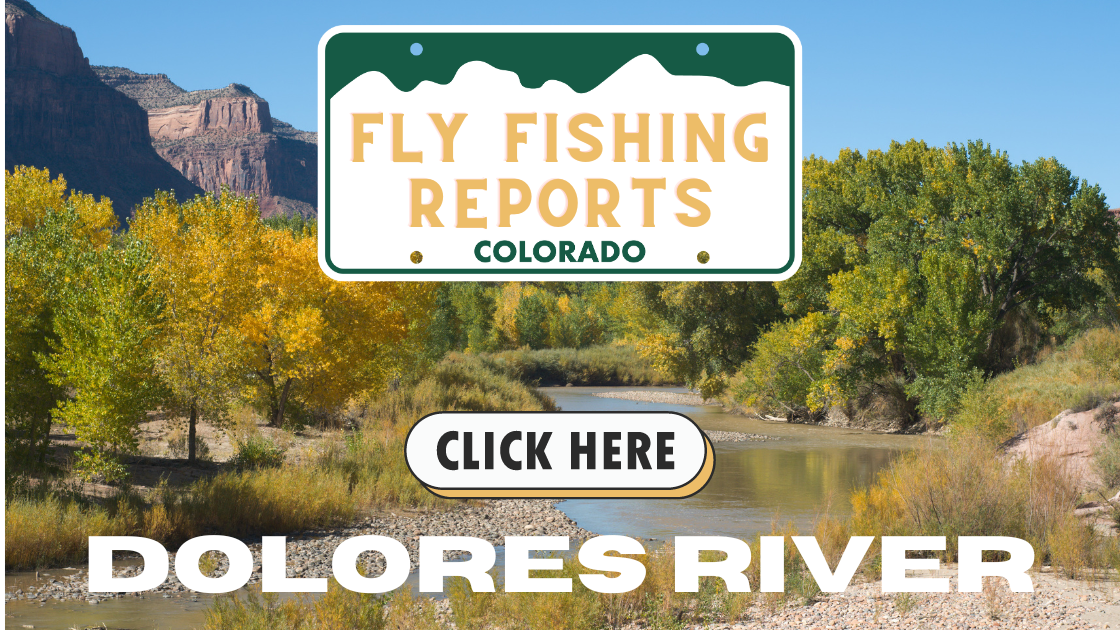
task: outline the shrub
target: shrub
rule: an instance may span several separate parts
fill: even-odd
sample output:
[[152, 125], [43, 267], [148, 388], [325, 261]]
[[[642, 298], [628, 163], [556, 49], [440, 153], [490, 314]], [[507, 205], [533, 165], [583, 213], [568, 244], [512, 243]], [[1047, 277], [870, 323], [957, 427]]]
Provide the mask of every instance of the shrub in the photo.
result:
[[930, 443], [895, 460], [889, 468], [881, 472], [873, 486], [852, 492], [852, 533], [858, 535], [946, 536], [947, 546], [942, 558], [951, 562], [956, 556], [955, 542], [958, 536], [1010, 536], [1024, 539], [1034, 545], [1037, 563], [1050, 562], [1063, 567], [1076, 567], [1079, 562], [1088, 563], [1086, 550], [1070, 542], [1072, 534], [1067, 519], [1078, 503], [1079, 494], [1055, 458], [1043, 458], [1033, 462], [1020, 460], [1010, 464], [1000, 457], [993, 443], [975, 434], [967, 433], [952, 437], [947, 444]]
[[284, 449], [270, 439], [260, 435], [254, 435], [236, 442], [234, 456], [231, 461], [238, 469], [247, 469], [277, 467], [283, 464], [285, 456]]
[[996, 377], [971, 389], [964, 395], [960, 410], [952, 421], [954, 426], [979, 432], [997, 440], [1003, 440], [1048, 421], [1067, 408], [1091, 409], [1120, 392], [1120, 366], [1120, 343], [1120, 328], [1098, 328], [1087, 332], [1038, 362]]
[[1114, 488], [1120, 485], [1120, 434], [1114, 431], [1106, 436], [1103, 442], [1094, 455], [1094, 463], [1104, 485], [1108, 488]]
[[[170, 457], [179, 458], [186, 458], [188, 454], [188, 445], [187, 440], [188, 434], [180, 427], [176, 427], [168, 434], [167, 445], [167, 453]], [[195, 444], [196, 458], [201, 461], [212, 461], [212, 456], [208, 445], [200, 435], [196, 434], [195, 439]]]
[[494, 353], [477, 355], [488, 369], [522, 382], [538, 385], [661, 385], [671, 383], [669, 379], [655, 370], [649, 360], [643, 357], [635, 347], [623, 345], [603, 345], [577, 349], [554, 349], [532, 350], [525, 348]]
[[797, 415], [807, 409], [819, 410], [828, 403], [817, 388], [824, 378], [824, 354], [832, 340], [832, 320], [821, 313], [810, 313], [800, 320], [775, 323], [755, 344], [754, 357], [744, 364], [741, 371], [731, 382], [731, 395], [736, 402], [764, 413], [776, 412], [785, 415]]

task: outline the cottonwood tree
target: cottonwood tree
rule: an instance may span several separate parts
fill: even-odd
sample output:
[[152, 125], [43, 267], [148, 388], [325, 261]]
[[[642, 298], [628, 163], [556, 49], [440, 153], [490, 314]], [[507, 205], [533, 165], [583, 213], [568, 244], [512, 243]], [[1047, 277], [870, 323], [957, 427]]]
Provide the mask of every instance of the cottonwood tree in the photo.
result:
[[[1079, 180], [1054, 158], [1013, 165], [1007, 155], [979, 142], [935, 148], [915, 140], [865, 155], [846, 149], [834, 162], [813, 156], [804, 163], [804, 255], [801, 269], [792, 278], [777, 285], [785, 313], [797, 317], [819, 312], [834, 320], [827, 325], [804, 328], [830, 336], [808, 399], [819, 407], [847, 399], [872, 382], [896, 382], [911, 408], [935, 417], [949, 416], [963, 391], [986, 375], [1012, 367], [1007, 331], [1023, 318], [1033, 318], [1045, 325], [1050, 313], [1097, 299], [1120, 279], [1116, 221], [1110, 217], [1100, 188]], [[774, 334], [790, 335], [788, 328]]]
[[76, 468], [86, 477], [96, 474], [111, 482], [124, 478], [125, 471], [115, 455], [120, 452], [135, 452], [138, 445], [134, 430], [147, 414], [165, 399], [165, 391], [153, 365], [155, 345], [160, 335], [161, 303], [150, 289], [146, 271], [149, 255], [137, 241], [129, 241], [124, 246], [76, 251], [66, 257], [65, 274], [69, 280], [59, 287], [53, 328], [55, 335], [49, 342], [53, 352], [40, 358], [51, 382], [73, 393], [53, 410], [53, 416], [74, 431], [77, 439], [87, 445], [78, 455]]
[[655, 368], [698, 389], [705, 398], [715, 397], [727, 387], [727, 376], [734, 373], [751, 355], [754, 342], [765, 327], [780, 316], [777, 294], [771, 283], [733, 282], [662, 282], [634, 284], [635, 321], [646, 322], [639, 344], [640, 350], [653, 361]]
[[172, 406], [188, 415], [188, 461], [195, 462], [196, 425], [200, 418], [219, 423], [235, 398], [250, 358], [241, 323], [254, 308], [255, 280], [265, 249], [258, 207], [254, 198], [236, 196], [224, 188], [219, 196], [203, 195], [181, 204], [169, 193], [158, 193], [139, 208], [131, 224], [130, 236], [143, 244], [152, 257], [148, 266], [152, 288], [162, 302], [164, 324], [155, 352], [155, 368], [170, 390]]
[[254, 398], [266, 403], [269, 424], [281, 426], [290, 401], [298, 400], [307, 407], [334, 410], [360, 391], [382, 383], [389, 374], [407, 360], [406, 340], [425, 334], [416, 324], [426, 320], [434, 298], [435, 284], [366, 282], [337, 282], [324, 275], [319, 267], [315, 233], [282, 229], [264, 232], [264, 256], [252, 280], [252, 304], [240, 327], [250, 350], [246, 371], [252, 375], [248, 385], [256, 392]]
[[107, 248], [117, 221], [109, 201], [78, 193], [67, 194], [67, 185], [62, 175], [51, 181], [49, 171], [19, 166], [5, 174], [5, 413], [6, 451], [11, 463], [41, 463], [46, 453], [52, 421], [52, 411], [65, 395], [64, 389], [51, 379], [42, 362], [54, 353], [55, 317], [64, 287], [78, 278], [63, 264], [75, 251], [97, 251]]

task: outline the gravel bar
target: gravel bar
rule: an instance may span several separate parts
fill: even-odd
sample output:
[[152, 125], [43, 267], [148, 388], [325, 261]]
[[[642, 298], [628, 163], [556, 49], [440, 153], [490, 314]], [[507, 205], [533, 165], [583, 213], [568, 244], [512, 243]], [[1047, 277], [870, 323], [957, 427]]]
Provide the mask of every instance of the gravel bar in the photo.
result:
[[659, 391], [622, 391], [618, 392], [602, 392], [592, 393], [596, 397], [620, 399], [641, 402], [656, 403], [689, 406], [701, 406], [708, 404], [702, 396], [692, 393], [679, 393]]
[[[592, 394], [598, 397], [620, 399], [643, 402], [690, 406], [701, 406], [707, 404], [699, 394], [656, 391], [622, 391], [620, 392], [600, 392]], [[779, 438], [764, 435], [738, 432], [722, 431], [704, 431], [712, 442], [756, 442], [774, 440]]]
[[711, 442], [757, 442], [778, 440], [778, 437], [758, 434], [723, 431], [704, 431]]
[[[419, 536], [469, 536], [482, 538], [497, 546], [504, 544], [504, 536], [531, 535], [567, 536], [575, 541], [590, 538], [593, 534], [579, 527], [555, 506], [556, 500], [509, 499], [489, 502], [479, 507], [466, 506], [447, 511], [419, 512], [399, 515], [393, 512], [372, 517], [353, 526], [331, 530], [287, 534], [287, 577], [331, 577], [331, 564], [335, 548], [348, 538], [364, 535], [379, 535], [391, 537], [403, 543], [410, 554], [413, 572], [417, 567]], [[198, 597], [195, 593], [181, 584], [174, 573], [174, 553], [170, 553], [171, 561], [168, 579], [154, 590], [127, 594], [89, 593], [88, 574], [84, 568], [70, 575], [63, 575], [64, 570], [46, 570], [39, 585], [26, 590], [16, 589], [5, 593], [5, 601], [38, 601], [41, 605], [51, 600], [85, 600], [92, 604], [109, 598], [125, 596], [152, 597]], [[375, 552], [367, 552], [358, 559], [366, 564], [367, 575], [376, 576], [384, 571], [384, 557]], [[261, 578], [260, 539], [247, 541], [254, 558], [254, 570], [248, 584], [258, 584]], [[115, 567], [114, 576], [121, 577], [137, 576], [141, 567], [137, 566]], [[229, 566], [225, 554], [218, 554], [217, 574], [224, 573]]]
[[1035, 593], [1011, 593], [1002, 579], [991, 581], [982, 593], [958, 593], [955, 567], [927, 573], [932, 577], [950, 577], [952, 593], [882, 594], [880, 582], [853, 584], [843, 593], [821, 593], [805, 606], [795, 603], [774, 610], [757, 601], [746, 611], [745, 618], [736, 623], [708, 623], [703, 628], [726, 630], [769, 630], [779, 628], [831, 629], [872, 629], [960, 630], [981, 628], [1027, 630], [1055, 629], [1076, 630], [1120, 627], [1120, 589], [1115, 581], [1089, 582], [1068, 580], [1051, 573], [1031, 572]]

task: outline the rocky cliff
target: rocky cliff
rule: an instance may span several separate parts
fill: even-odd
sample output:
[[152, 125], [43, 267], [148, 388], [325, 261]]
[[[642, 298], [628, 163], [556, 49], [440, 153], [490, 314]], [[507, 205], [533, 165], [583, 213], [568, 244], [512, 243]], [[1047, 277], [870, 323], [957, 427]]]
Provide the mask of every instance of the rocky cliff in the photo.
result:
[[315, 133], [303, 132], [271, 117], [268, 103], [245, 86], [237, 84], [214, 90], [185, 91], [162, 74], [141, 74], [122, 67], [93, 67], [103, 82], [135, 100], [147, 111], [149, 131], [155, 150], [190, 181], [208, 191], [218, 191], [223, 184], [242, 194], [257, 194], [263, 215], [299, 213], [304, 216], [314, 216], [317, 199], [317, 142]]
[[24, 0], [8, 0], [5, 7], [6, 97], [5, 169], [24, 164], [50, 169], [52, 175], [63, 173], [71, 188], [112, 199], [116, 212], [123, 218], [129, 216], [133, 207], [158, 189], [173, 190], [183, 199], [202, 191], [159, 156], [151, 145], [147, 113], [132, 99], [99, 81], [83, 54], [73, 30], [53, 22]]

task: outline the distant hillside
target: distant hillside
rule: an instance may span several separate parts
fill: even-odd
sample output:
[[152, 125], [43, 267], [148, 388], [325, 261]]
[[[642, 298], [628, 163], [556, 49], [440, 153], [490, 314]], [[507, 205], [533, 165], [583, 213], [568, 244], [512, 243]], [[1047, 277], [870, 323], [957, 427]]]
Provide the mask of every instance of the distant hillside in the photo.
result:
[[234, 83], [220, 89], [187, 91], [176, 85], [164, 74], [142, 74], [123, 67], [94, 66], [93, 70], [105, 84], [134, 99], [147, 111], [149, 131], [155, 150], [193, 183], [208, 191], [216, 191], [225, 184], [237, 193], [258, 195], [263, 216], [297, 213], [304, 216], [315, 216], [317, 199], [317, 138], [315, 133], [301, 131], [284, 122], [271, 117], [268, 102], [244, 85]]
[[103, 84], [91, 69], [71, 29], [53, 22], [24, 0], [8, 0], [5, 5], [6, 99], [5, 169], [24, 164], [49, 169], [53, 175], [63, 174], [71, 188], [112, 199], [116, 213], [123, 219], [129, 216], [134, 206], [158, 189], [174, 190], [181, 199], [202, 191], [163, 159], [152, 148], [145, 111], [133, 100]]

